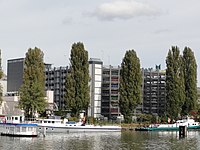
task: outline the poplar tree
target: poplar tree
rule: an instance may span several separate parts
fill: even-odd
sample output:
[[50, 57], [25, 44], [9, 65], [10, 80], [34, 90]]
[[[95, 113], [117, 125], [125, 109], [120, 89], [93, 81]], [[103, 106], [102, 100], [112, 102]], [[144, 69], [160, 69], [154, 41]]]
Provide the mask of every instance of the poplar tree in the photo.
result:
[[194, 54], [192, 50], [188, 47], [185, 47], [183, 53], [183, 65], [184, 69], [185, 87], [185, 94], [186, 96], [184, 105], [182, 110], [183, 114], [188, 114], [192, 111], [196, 111], [197, 107], [197, 98], [198, 100], [197, 93], [197, 66]]
[[25, 116], [28, 117], [34, 117], [34, 113], [40, 113], [44, 112], [45, 108], [47, 105], [47, 103], [45, 99], [45, 72], [43, 58], [44, 54], [43, 53], [39, 48], [35, 47], [34, 49], [29, 48], [25, 58], [24, 65], [23, 79], [23, 83], [20, 89], [20, 96], [19, 107], [25, 111]]
[[65, 96], [66, 107], [71, 110], [71, 113], [77, 117], [79, 117], [79, 113], [82, 111], [84, 111], [87, 113], [88, 108], [90, 100], [89, 93], [89, 68], [88, 57], [88, 53], [85, 49], [83, 43], [79, 42], [78, 43], [74, 43], [72, 46], [70, 58], [70, 68], [68, 73], [66, 77]]
[[121, 64], [120, 79], [120, 99], [119, 101], [120, 111], [124, 116], [125, 122], [129, 123], [130, 122], [133, 120], [131, 118], [135, 110], [137, 105], [141, 102], [141, 91], [142, 79], [142, 75], [140, 65], [140, 61], [135, 51], [133, 50], [127, 50]]
[[172, 46], [172, 48], [173, 49], [169, 50], [168, 55], [166, 59], [166, 67], [167, 65], [166, 74], [166, 92], [167, 110], [167, 114], [172, 120], [178, 117], [180, 114], [182, 110], [182, 107], [185, 101], [185, 90], [184, 81], [183, 64], [182, 57], [181, 59], [179, 48], [176, 46]]

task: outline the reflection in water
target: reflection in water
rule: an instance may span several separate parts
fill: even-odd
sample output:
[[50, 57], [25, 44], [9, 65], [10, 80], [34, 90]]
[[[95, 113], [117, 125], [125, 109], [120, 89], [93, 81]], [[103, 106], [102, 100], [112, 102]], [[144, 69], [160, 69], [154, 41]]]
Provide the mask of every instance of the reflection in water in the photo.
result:
[[189, 131], [187, 137], [183, 138], [179, 138], [178, 132], [142, 132], [126, 131], [119, 133], [121, 132], [91, 133], [81, 133], [59, 134], [49, 134], [45, 137], [33, 138], [22, 138], [0, 137], [0, 149], [7, 150], [66, 150], [141, 150], [145, 149], [150, 150], [158, 150], [162, 149], [171, 150], [193, 150], [200, 149], [200, 141], [199, 143], [200, 135], [200, 131]]

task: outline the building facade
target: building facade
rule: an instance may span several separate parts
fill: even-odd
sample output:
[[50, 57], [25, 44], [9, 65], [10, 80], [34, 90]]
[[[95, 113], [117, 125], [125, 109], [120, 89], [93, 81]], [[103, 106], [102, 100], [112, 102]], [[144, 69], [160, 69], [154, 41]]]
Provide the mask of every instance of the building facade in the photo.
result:
[[18, 59], [11, 59], [7, 61], [7, 92], [14, 92], [19, 91], [19, 89], [23, 82], [23, 76], [24, 62], [24, 58], [20, 58]]
[[52, 64], [45, 64], [45, 73], [46, 77], [45, 84], [45, 88], [46, 92], [48, 90], [54, 91], [54, 103], [56, 108], [57, 106], [57, 109], [63, 110], [65, 106], [64, 102], [65, 86], [65, 81], [68, 69], [68, 67], [57, 67], [52, 68], [51, 65]]
[[143, 113], [155, 115], [163, 115], [165, 111], [166, 107], [166, 84], [165, 80], [166, 74], [165, 70], [155, 69], [155, 70], [151, 68], [149, 69], [142, 69], [143, 79], [143, 105], [142, 103], [143, 109]]
[[102, 76], [102, 69], [103, 63], [100, 59], [94, 58], [90, 58], [89, 63], [89, 68], [90, 80], [89, 84], [90, 88], [90, 102], [88, 110], [88, 116], [95, 117], [93, 118], [97, 118], [101, 117], [101, 94]]
[[5, 96], [7, 92], [7, 76], [4, 74], [2, 78], [1, 80], [0, 78], [0, 84], [2, 88], [2, 96]]
[[103, 116], [108, 118], [109, 119], [114, 119], [120, 116], [119, 101], [119, 93], [120, 75], [120, 67], [118, 66], [119, 67], [107, 66], [109, 67], [104, 66], [102, 72], [102, 80], [103, 78], [102, 85], [102, 103], [101, 112]]

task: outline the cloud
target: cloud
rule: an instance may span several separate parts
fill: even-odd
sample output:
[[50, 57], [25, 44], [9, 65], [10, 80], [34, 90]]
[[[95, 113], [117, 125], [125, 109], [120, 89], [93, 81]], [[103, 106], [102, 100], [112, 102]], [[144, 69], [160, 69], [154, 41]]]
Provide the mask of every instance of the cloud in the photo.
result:
[[116, 1], [110, 2], [108, 3], [104, 3], [97, 7], [93, 14], [95, 16], [100, 19], [105, 20], [123, 19], [126, 20], [126, 19], [130, 19], [134, 17], [143, 16], [155, 16], [161, 13], [160, 12], [157, 8], [156, 8], [145, 3], [138, 2], [134, 0], [118, 0]]

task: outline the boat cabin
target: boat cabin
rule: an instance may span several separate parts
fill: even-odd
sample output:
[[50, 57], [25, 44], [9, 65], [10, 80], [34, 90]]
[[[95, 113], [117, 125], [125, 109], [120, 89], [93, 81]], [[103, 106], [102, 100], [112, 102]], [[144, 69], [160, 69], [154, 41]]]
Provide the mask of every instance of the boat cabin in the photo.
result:
[[46, 125], [53, 125], [51, 126], [55, 125], [59, 125], [66, 124], [68, 121], [68, 119], [63, 119], [65, 120], [59, 119], [40, 119], [37, 121], [39, 124]]
[[13, 115], [11, 116], [5, 116], [5, 120], [3, 120], [3, 123], [20, 123], [24, 122], [24, 116], [17, 115]]

